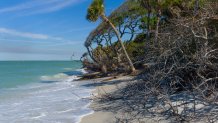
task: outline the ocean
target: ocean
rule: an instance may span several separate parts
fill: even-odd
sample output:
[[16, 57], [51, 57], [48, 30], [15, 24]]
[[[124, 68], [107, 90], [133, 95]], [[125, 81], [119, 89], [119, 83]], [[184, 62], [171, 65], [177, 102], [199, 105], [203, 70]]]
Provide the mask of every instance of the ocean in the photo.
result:
[[77, 77], [85, 72], [81, 68], [81, 63], [78, 61], [1, 61], [0, 64], [0, 123], [75, 123], [79, 122], [82, 116], [92, 113], [92, 110], [88, 108], [90, 101], [85, 97], [89, 97], [93, 88], [89, 88], [84, 86], [80, 81], [74, 81], [79, 78]]

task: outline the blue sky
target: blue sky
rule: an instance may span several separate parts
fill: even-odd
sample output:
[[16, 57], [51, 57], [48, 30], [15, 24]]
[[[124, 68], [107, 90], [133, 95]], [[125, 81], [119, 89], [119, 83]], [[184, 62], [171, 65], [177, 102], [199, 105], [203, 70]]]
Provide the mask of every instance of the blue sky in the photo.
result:
[[[87, 7], [91, 4], [91, 0], [0, 0], [0, 19], [1, 17], [0, 26], [0, 60], [70, 60], [72, 54], [74, 54], [73, 59], [79, 59], [80, 57], [86, 50], [83, 45], [84, 42], [90, 31], [94, 29], [98, 24], [100, 22], [94, 23], [90, 23], [85, 19]], [[124, 2], [124, 0], [105, 0], [106, 10], [107, 15]]]

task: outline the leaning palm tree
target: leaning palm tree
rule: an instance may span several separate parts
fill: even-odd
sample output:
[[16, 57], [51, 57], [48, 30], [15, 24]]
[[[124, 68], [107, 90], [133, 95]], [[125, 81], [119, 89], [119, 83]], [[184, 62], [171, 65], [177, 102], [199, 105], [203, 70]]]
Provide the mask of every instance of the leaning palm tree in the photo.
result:
[[104, 0], [93, 0], [93, 1], [89, 7], [87, 13], [87, 17], [86, 15], [87, 20], [94, 22], [96, 22], [99, 18], [101, 19], [110, 25], [115, 33], [117, 37], [119, 42], [120, 42], [122, 49], [123, 50], [126, 57], [131, 68], [131, 71], [134, 72], [135, 70], [135, 68], [128, 54], [122, 41], [118, 31], [112, 22], [106, 17], [104, 9]]

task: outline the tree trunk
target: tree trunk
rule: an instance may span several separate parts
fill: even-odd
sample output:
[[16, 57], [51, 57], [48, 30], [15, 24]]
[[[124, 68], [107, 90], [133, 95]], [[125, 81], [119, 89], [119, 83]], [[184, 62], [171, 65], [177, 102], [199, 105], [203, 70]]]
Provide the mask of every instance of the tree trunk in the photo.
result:
[[148, 11], [148, 15], [147, 20], [148, 18], [147, 22], [147, 26], [146, 39], [147, 43], [146, 41], [146, 49], [149, 49], [150, 45], [150, 15], [151, 13], [149, 9]]
[[107, 74], [107, 69], [106, 65], [102, 64], [104, 65], [101, 65], [101, 71], [105, 74]]
[[122, 41], [119, 35], [119, 33], [116, 28], [109, 20], [103, 13], [101, 16], [103, 20], [107, 22], [108, 24], [109, 22], [109, 24], [113, 29], [118, 39], [118, 40], [120, 43], [126, 57], [131, 68], [131, 72], [134, 72], [135, 70], [135, 68], [128, 54]]
[[93, 56], [89, 48], [87, 47], [86, 47], [89, 55], [94, 62], [97, 63], [99, 63], [97, 61]]
[[195, 17], [198, 13], [199, 5], [199, 0], [195, 0], [194, 15]]
[[159, 9], [158, 12], [157, 19], [158, 17], [157, 21], [155, 33], [155, 40], [154, 44], [155, 48], [158, 48], [159, 46], [158, 36], [159, 30], [160, 19], [161, 15], [161, 11]]

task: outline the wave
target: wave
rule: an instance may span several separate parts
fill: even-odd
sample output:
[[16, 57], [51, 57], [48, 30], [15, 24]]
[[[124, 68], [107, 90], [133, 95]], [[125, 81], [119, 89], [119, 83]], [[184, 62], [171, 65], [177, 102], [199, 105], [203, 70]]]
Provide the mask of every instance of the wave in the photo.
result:
[[[55, 81], [60, 81], [66, 79], [68, 80], [66, 81], [71, 81], [81, 78], [77, 76], [84, 74], [85, 74], [88, 72], [84, 69], [78, 69], [75, 71], [70, 71], [56, 74], [52, 76], [48, 76], [44, 75], [46, 76], [41, 76], [40, 79], [42, 81], [48, 81], [46, 82]], [[71, 69], [69, 68], [64, 68], [67, 69]]]
[[32, 117], [29, 119], [38, 119], [42, 117], [45, 117], [46, 115], [46, 113], [41, 113], [37, 116]]
[[[46, 123], [47, 121], [65, 123], [69, 122], [74, 123], [80, 123], [81, 118], [94, 112], [89, 108], [91, 100], [84, 98], [90, 97], [91, 93], [94, 89], [83, 87], [81, 82], [77, 81], [73, 82], [69, 82], [78, 76], [69, 76], [61, 82], [50, 84], [45, 84], [39, 83], [35, 86], [38, 88], [31, 87], [35, 84], [27, 86], [21, 90], [15, 90], [10, 94], [10, 99], [1, 100], [0, 105], [0, 122], [5, 123], [10, 121], [19, 122], [39, 122]], [[63, 78], [61, 74], [60, 78]], [[7, 94], [5, 96], [9, 97]]]
[[88, 73], [85, 69], [81, 68], [83, 69], [78, 69], [76, 70], [82, 72], [82, 74], [84, 74]]
[[70, 82], [80, 79], [82, 77], [76, 76], [69, 76], [71, 77], [67, 77], [69, 78], [64, 81], [66, 82]]
[[0, 122], [3, 123], [14, 121], [12, 122], [36, 122], [41, 121], [39, 122], [45, 123], [48, 121], [55, 122], [59, 122], [63, 123], [67, 122], [80, 123], [81, 118], [94, 112], [89, 108], [91, 101], [92, 100], [86, 99], [91, 96], [93, 89], [82, 86], [84, 84], [79, 81], [73, 81], [79, 79], [79, 75], [86, 73], [85, 69], [77, 69], [76, 71], [72, 71], [65, 73], [60, 73], [50, 76], [46, 75], [40, 77], [41, 81], [57, 81], [54, 83], [45, 84], [39, 83], [34, 83], [16, 88], [6, 90], [5, 93], [0, 94]]
[[73, 70], [73, 68], [64, 68], [64, 70], [68, 70], [69, 71]]
[[69, 76], [63, 73], [61, 73], [51, 76], [42, 76], [39, 78], [43, 81], [58, 81], [68, 78]]

